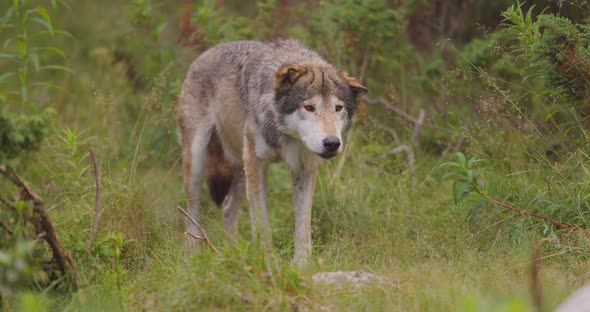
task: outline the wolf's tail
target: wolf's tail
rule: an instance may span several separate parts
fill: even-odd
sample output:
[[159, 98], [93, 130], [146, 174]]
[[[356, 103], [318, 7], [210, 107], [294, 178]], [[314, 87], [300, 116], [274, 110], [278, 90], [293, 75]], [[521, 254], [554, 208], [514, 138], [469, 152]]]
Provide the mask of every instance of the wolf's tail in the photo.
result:
[[221, 206], [230, 189], [232, 181], [232, 168], [228, 161], [224, 158], [223, 149], [215, 132], [213, 133], [208, 148], [207, 177], [210, 195], [217, 206]]

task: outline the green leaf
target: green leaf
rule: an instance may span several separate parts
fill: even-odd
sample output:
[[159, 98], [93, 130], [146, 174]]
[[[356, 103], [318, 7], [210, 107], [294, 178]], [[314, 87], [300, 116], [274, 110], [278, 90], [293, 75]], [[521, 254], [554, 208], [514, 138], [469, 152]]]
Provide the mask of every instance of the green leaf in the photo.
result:
[[59, 55], [63, 58], [65, 58], [65, 55], [63, 51], [55, 47], [47, 46], [44, 46], [40, 47], [36, 47], [30, 50], [35, 51], [50, 51], [54, 52]]
[[449, 178], [456, 178], [465, 180], [464, 179], [466, 178], [465, 175], [455, 172], [450, 172], [446, 174], [442, 177], [442, 180], [447, 180]]
[[477, 187], [480, 192], [485, 192], [486, 188], [486, 185], [485, 180], [481, 179], [478, 179], [477, 182]]
[[465, 199], [472, 191], [473, 190], [470, 186], [469, 188], [470, 189], [466, 191], [461, 194], [457, 200], [456, 203], [458, 203]]
[[458, 203], [464, 199], [467, 195], [473, 191], [473, 189], [467, 181], [458, 181], [454, 183], [453, 190], [453, 196], [455, 203]]
[[[47, 11], [42, 7], [38, 7], [30, 11], [30, 12], [35, 13], [42, 17], [42, 24], [38, 20], [37, 22], [43, 25], [50, 31], [53, 36], [53, 28], [51, 19]], [[33, 20], [37, 19], [34, 16]]]
[[15, 73], [13, 72], [6, 72], [0, 75], [0, 83], [3, 83], [4, 80], [6, 80], [12, 76], [14, 76]]
[[29, 57], [30, 57], [31, 61], [32, 62], [35, 69], [35, 70], [39, 71], [40, 67], [40, 64], [39, 55], [35, 53], [31, 53]]
[[484, 173], [490, 173], [489, 171], [483, 168], [482, 168], [475, 170], [472, 177], [477, 178]]
[[3, 47], [6, 48], [15, 40], [13, 39], [15, 38], [11, 37], [7, 39], [6, 39], [3, 44]]
[[34, 82], [36, 83], [32, 83], [31, 86], [38, 87], [46, 87], [55, 89], [60, 90], [64, 90], [66, 89], [61, 86], [47, 82]]
[[56, 34], [63, 35], [71, 39], [74, 39], [73, 34], [72, 36], [69, 32], [61, 30], [53, 30], [53, 32], [42, 30], [43, 31], [36, 32], [36, 33], [31, 35], [32, 38], [37, 38], [35, 37], [41, 36], [45, 34], [50, 33], [51, 35]]
[[466, 166], [466, 159], [465, 155], [461, 152], [457, 152], [456, 154], [457, 160], [458, 158], [458, 162], [464, 169]]
[[2, 27], [6, 27], [6, 26], [11, 19], [14, 12], [16, 8], [15, 6], [10, 6], [5, 13], [0, 19], [0, 25], [2, 25]]
[[26, 87], [25, 86], [21, 86], [20, 91], [21, 98], [25, 101], [29, 100], [28, 99], [28, 92]]
[[43, 70], [47, 69], [48, 70], [59, 70], [67, 72], [73, 74], [74, 72], [70, 69], [64, 66], [56, 65], [44, 65], [46, 66], [41, 66], [40, 69]]
[[51, 19], [48, 13], [45, 8], [41, 7], [38, 7], [34, 9], [34, 12], [38, 13], [39, 15], [43, 17], [44, 20], [51, 24]]
[[453, 162], [447, 162], [442, 164], [437, 167], [436, 171], [449, 167], [462, 168], [463, 168], [460, 164]]
[[51, 35], [52, 37], [54, 34], [54, 30], [52, 25], [45, 20], [37, 17], [33, 17], [31, 20], [39, 24], [47, 29]]
[[526, 24], [532, 26], [533, 22], [532, 21], [532, 10], [534, 9], [535, 5], [532, 5], [527, 12], [526, 17]]
[[0, 58], [4, 58], [13, 60], [18, 58], [18, 56], [14, 54], [8, 53], [0, 53]]
[[530, 184], [528, 185], [519, 193], [519, 197], [523, 197], [536, 185], [534, 184]]

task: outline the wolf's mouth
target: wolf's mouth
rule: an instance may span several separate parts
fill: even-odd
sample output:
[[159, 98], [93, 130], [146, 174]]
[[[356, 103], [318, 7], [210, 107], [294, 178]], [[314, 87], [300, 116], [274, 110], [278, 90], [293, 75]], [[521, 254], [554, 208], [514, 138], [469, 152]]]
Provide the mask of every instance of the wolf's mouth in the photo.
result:
[[339, 154], [336, 152], [332, 153], [316, 153], [316, 154], [325, 159], [330, 159], [334, 157]]

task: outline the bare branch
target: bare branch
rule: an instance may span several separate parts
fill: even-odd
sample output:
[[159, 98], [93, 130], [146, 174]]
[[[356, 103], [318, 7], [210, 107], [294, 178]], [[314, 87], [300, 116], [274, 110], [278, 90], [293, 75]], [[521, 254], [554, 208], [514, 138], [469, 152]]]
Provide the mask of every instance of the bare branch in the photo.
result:
[[72, 288], [77, 289], [77, 277], [74, 264], [70, 255], [62, 246], [55, 228], [44, 206], [44, 202], [40, 196], [32, 190], [32, 188], [11, 169], [5, 166], [0, 166], [0, 173], [9, 178], [15, 186], [19, 187], [24, 198], [33, 202], [33, 215], [30, 219], [34, 226], [37, 234], [46, 233], [42, 238], [46, 241], [52, 251], [54, 259], [59, 269], [69, 281]]
[[[415, 162], [413, 148], [417, 143], [425, 118], [425, 113], [424, 109], [420, 109], [417, 118], [398, 108], [390, 102], [382, 98], [372, 99], [364, 97], [364, 101], [368, 104], [373, 105], [381, 105], [388, 110], [395, 113], [413, 123], [414, 126], [410, 142], [409, 144], [402, 144], [380, 155], [378, 158], [379, 159], [397, 154], [401, 152], [405, 153], [407, 163], [413, 175], [415, 176]], [[390, 133], [396, 144], [400, 143], [399, 138], [394, 130], [388, 127], [375, 118], [369, 116], [369, 119], [378, 127]]]
[[407, 145], [403, 144], [402, 144], [382, 154], [377, 158], [380, 159], [387, 157], [392, 156], [401, 152], [405, 152], [406, 153], [411, 152], [409, 147]]
[[360, 70], [359, 77], [359, 81], [363, 81], [367, 70], [369, 61], [369, 57], [370, 53], [369, 54], [369, 49], [368, 46], [363, 56], [362, 64]]
[[407, 163], [409, 168], [412, 173], [412, 175], [415, 175], [415, 164], [414, 155], [412, 150], [408, 145], [402, 144], [380, 155], [377, 159], [381, 159], [387, 157], [403, 152], [405, 153]]
[[363, 101], [370, 105], [381, 105], [387, 109], [397, 114], [415, 124], [419, 123], [419, 120], [397, 107], [395, 106], [390, 102], [382, 98], [373, 99], [367, 98], [367, 96], [363, 97]]
[[390, 134], [396, 144], [398, 144], [400, 143], [399, 138], [395, 130], [387, 126], [377, 119], [373, 117], [370, 115], [368, 115], [368, 119], [378, 127], [387, 132]]
[[454, 147], [454, 152], [456, 153], [460, 151], [463, 143], [466, 137], [466, 135], [467, 129], [464, 129], [456, 143]]
[[204, 237], [196, 235], [192, 233], [188, 232], [185, 232], [183, 233], [197, 240], [200, 240], [205, 241]]
[[195, 239], [203, 241], [210, 249], [218, 255], [222, 255], [221, 254], [213, 245], [209, 239], [207, 234], [203, 227], [193, 218], [190, 216], [188, 212], [179, 206], [177, 206], [177, 209], [192, 223], [198, 228], [201, 233], [201, 236], [192, 233], [186, 232], [184, 233]]
[[98, 227], [101, 216], [103, 212], [100, 205], [100, 175], [97, 164], [94, 152], [92, 148], [90, 148], [89, 151], [90, 158], [93, 166], [94, 171], [95, 183], [95, 214], [94, 221], [91, 232], [91, 235], [84, 254], [80, 261], [85, 258], [89, 255], [94, 241], [97, 234]]

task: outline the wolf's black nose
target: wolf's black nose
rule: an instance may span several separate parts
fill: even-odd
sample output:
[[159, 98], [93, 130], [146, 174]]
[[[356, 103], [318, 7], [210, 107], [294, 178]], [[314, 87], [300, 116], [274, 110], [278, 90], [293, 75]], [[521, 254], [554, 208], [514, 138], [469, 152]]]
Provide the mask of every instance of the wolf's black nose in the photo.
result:
[[331, 153], [337, 151], [341, 144], [340, 140], [337, 137], [333, 136], [327, 136], [323, 141], [323, 145], [326, 152], [330, 152]]

